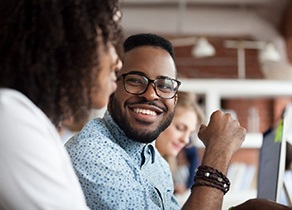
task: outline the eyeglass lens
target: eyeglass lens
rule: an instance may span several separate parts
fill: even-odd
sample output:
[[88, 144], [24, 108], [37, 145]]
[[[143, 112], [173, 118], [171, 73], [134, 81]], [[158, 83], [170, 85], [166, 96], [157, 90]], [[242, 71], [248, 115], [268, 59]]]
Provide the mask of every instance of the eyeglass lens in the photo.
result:
[[169, 78], [159, 78], [153, 81], [144, 76], [135, 74], [129, 74], [125, 76], [124, 81], [125, 87], [128, 92], [134, 94], [140, 94], [144, 93], [149, 85], [150, 81], [154, 83], [155, 90], [157, 95], [162, 98], [172, 98], [175, 94], [177, 90], [178, 86], [178, 82], [174, 80]]

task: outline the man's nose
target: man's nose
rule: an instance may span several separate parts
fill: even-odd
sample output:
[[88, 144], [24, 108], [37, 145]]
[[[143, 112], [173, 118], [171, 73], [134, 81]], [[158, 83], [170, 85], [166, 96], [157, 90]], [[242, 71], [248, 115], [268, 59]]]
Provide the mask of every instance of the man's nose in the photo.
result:
[[140, 95], [146, 98], [147, 100], [152, 101], [160, 98], [157, 94], [155, 90], [155, 85], [152, 83], [150, 83], [147, 88], [145, 92], [142, 94]]

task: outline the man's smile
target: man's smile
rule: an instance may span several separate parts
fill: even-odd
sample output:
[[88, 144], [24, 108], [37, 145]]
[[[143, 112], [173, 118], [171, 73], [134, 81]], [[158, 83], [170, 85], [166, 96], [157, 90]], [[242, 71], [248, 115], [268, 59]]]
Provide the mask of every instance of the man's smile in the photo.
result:
[[133, 111], [136, 113], [140, 113], [146, 115], [150, 115], [155, 116], [158, 114], [156, 112], [148, 109], [135, 108]]

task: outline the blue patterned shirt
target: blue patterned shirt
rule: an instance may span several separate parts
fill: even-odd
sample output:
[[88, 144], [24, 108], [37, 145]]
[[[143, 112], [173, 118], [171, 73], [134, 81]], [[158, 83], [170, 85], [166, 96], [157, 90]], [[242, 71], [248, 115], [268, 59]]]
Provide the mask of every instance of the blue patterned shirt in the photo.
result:
[[151, 144], [145, 144], [133, 141], [126, 137], [124, 133], [113, 120], [107, 112], [103, 119], [94, 119], [88, 122], [81, 131], [66, 143], [66, 147], [73, 163], [74, 168], [77, 174], [86, 198], [87, 204], [91, 209], [100, 210], [106, 209], [109, 210], [131, 209], [136, 210], [148, 210], [163, 209], [168, 210], [180, 208], [173, 195], [173, 186], [171, 174], [168, 164]]

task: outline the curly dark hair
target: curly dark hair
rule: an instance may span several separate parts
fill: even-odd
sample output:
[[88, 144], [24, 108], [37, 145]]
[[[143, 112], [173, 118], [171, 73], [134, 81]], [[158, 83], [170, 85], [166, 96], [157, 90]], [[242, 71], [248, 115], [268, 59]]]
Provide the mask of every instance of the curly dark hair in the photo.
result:
[[[99, 60], [98, 50], [101, 44], [104, 45], [109, 42], [113, 43], [119, 52], [121, 52], [121, 44], [123, 39], [123, 35], [119, 20], [114, 19], [119, 11], [118, 0], [9, 0], [0, 2], [0, 67], [1, 71], [0, 82], [0, 87], [12, 88], [21, 92], [34, 102], [50, 119], [57, 128], [60, 121], [68, 117], [73, 117], [75, 121], [84, 120], [88, 115], [91, 105], [91, 101], [89, 95], [90, 88], [99, 71]], [[103, 42], [98, 41], [97, 37], [101, 35]]]

